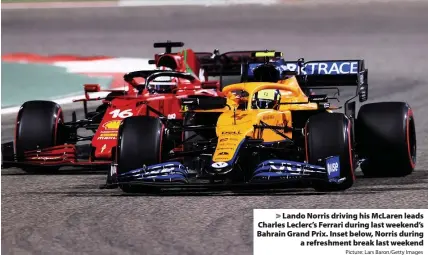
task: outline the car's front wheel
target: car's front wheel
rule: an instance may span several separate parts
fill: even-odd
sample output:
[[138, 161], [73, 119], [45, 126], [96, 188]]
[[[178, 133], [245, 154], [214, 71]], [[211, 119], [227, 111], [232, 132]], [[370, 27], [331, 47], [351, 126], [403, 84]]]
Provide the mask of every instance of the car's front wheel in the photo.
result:
[[[118, 136], [118, 143], [116, 159], [117, 165], [117, 177], [120, 182], [121, 174], [150, 165], [153, 165], [162, 162], [164, 155], [163, 143], [164, 135], [164, 125], [159, 119], [147, 116], [135, 116], [124, 119], [120, 126]], [[126, 185], [118, 185], [124, 192], [136, 192], [135, 186], [124, 184]]]
[[[18, 160], [22, 160], [26, 151], [49, 148], [64, 142], [64, 140], [61, 134], [61, 126], [64, 121], [62, 109], [56, 102], [36, 100], [26, 102], [22, 105], [17, 117], [15, 137], [15, 150]], [[54, 172], [58, 170], [58, 167], [27, 167], [22, 170], [29, 172]]]
[[354, 158], [351, 134], [352, 134], [352, 126], [350, 121], [344, 114], [338, 113], [320, 113], [309, 118], [305, 128], [306, 157], [309, 164], [319, 165], [319, 160], [332, 156], [339, 156], [340, 160], [340, 178], [345, 178], [344, 182], [340, 183], [330, 183], [320, 182], [314, 183], [314, 188], [319, 191], [334, 191], [345, 190], [349, 188], [353, 185], [355, 179], [354, 172]]

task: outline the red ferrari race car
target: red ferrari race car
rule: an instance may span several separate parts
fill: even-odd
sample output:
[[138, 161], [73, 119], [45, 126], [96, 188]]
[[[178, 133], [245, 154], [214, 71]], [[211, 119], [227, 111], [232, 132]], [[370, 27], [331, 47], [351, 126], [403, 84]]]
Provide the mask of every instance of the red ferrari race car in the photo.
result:
[[[14, 142], [2, 144], [2, 168], [19, 167], [26, 171], [55, 171], [64, 166], [109, 167], [117, 147], [117, 134], [122, 120], [127, 117], [141, 115], [153, 116], [179, 122], [182, 121], [181, 104], [180, 100], [189, 96], [203, 96], [216, 97], [221, 95], [219, 81], [208, 81], [201, 70], [200, 58], [209, 58], [209, 53], [194, 53], [190, 48], [173, 54], [170, 48], [185, 46], [180, 42], [169, 42], [163, 43], [155, 43], [154, 48], [166, 48], [165, 53], [155, 55], [155, 59], [149, 62], [156, 64], [158, 70], [148, 70], [131, 72], [123, 75], [128, 88], [121, 91], [115, 90], [101, 90], [98, 84], [84, 84], [85, 98], [77, 100], [83, 102], [85, 119], [77, 120], [74, 112], [70, 122], [65, 122], [61, 106], [51, 101], [28, 101], [23, 104], [17, 116], [15, 136]], [[93, 112], [88, 112], [87, 101], [103, 100], [101, 105]], [[105, 91], [110, 92], [106, 98], [90, 98], [91, 93]], [[92, 135], [82, 136], [76, 131], [83, 129], [91, 131]]]

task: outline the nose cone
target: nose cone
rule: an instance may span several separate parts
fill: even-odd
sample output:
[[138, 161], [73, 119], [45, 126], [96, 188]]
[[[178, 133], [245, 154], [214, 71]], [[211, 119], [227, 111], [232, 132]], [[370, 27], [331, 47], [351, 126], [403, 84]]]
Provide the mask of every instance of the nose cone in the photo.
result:
[[214, 154], [212, 160], [209, 170], [209, 174], [222, 175], [226, 174], [232, 171], [238, 155], [240, 148], [242, 144], [245, 139], [245, 135], [236, 135], [241, 132], [237, 131], [224, 131], [227, 132], [235, 132], [235, 134], [230, 133], [230, 134], [219, 137], [217, 146]]

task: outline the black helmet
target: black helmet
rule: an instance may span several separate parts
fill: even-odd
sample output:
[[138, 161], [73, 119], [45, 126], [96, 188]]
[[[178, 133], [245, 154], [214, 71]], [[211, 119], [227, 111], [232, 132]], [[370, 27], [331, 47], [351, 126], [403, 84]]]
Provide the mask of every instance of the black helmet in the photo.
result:
[[270, 63], [266, 63], [257, 67], [253, 70], [254, 78], [256, 82], [278, 82], [280, 79], [280, 73], [276, 66]]

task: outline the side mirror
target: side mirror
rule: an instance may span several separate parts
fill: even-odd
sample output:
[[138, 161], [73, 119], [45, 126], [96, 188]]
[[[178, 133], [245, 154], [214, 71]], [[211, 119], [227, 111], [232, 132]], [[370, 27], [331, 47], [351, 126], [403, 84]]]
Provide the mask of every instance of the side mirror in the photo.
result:
[[368, 85], [366, 84], [362, 84], [364, 85], [361, 85], [358, 93], [359, 97], [359, 102], [363, 102], [367, 101], [368, 97]]
[[85, 84], [84, 86], [84, 90], [86, 93], [93, 92], [100, 92], [101, 90], [100, 85], [98, 84]]
[[201, 87], [204, 89], [213, 89], [220, 90], [218, 81], [206, 81], [201, 83]]

